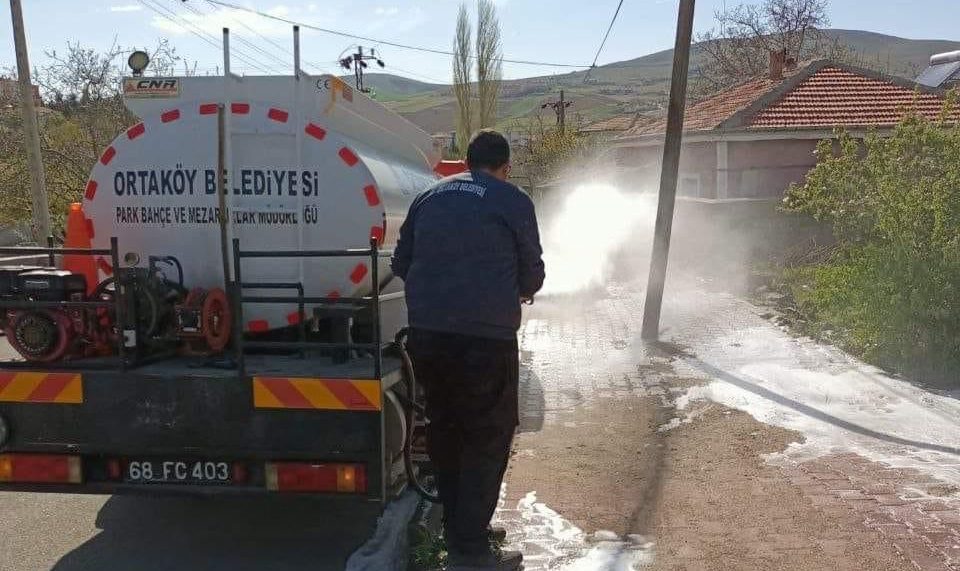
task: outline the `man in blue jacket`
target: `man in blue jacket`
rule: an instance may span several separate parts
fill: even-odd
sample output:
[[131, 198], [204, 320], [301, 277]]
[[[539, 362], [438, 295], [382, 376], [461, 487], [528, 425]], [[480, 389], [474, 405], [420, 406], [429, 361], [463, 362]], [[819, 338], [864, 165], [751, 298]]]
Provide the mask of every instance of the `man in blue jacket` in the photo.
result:
[[408, 346], [418, 380], [424, 385], [427, 397], [428, 449], [437, 471], [439, 494], [444, 507], [449, 571], [518, 569], [523, 558], [519, 553], [495, 554], [490, 546], [488, 525], [494, 513], [518, 418], [518, 345], [516, 335], [521, 319], [521, 301], [531, 301], [541, 287], [545, 276], [534, 204], [522, 190], [507, 181], [511, 167], [509, 143], [501, 134], [486, 129], [473, 137], [467, 151], [468, 172], [443, 179], [416, 198], [409, 209], [392, 262], [393, 273], [404, 280], [411, 329]]

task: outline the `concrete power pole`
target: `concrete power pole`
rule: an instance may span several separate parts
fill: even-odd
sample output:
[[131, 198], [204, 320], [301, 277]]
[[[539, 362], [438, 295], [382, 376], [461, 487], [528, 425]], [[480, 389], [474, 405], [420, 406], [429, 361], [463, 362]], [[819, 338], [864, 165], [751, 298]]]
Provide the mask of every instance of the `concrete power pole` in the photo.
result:
[[51, 231], [49, 206], [46, 192], [39, 134], [31, 80], [31, 71], [28, 57], [21, 4], [20, 0], [10, 0], [14, 40], [15, 46], [23, 123], [28, 164], [30, 172], [32, 204], [32, 229], [34, 238], [38, 244], [44, 244]]
[[551, 101], [541, 105], [542, 110], [548, 107], [553, 108], [557, 116], [557, 124], [559, 127], [562, 135], [565, 131], [565, 121], [566, 109], [572, 106], [572, 102], [565, 100], [565, 92], [561, 88], [560, 93], [559, 101]]
[[561, 134], [565, 133], [565, 121], [566, 109], [565, 92], [561, 88], [560, 92], [559, 109], [558, 109]]
[[679, 10], [665, 142], [655, 232], [642, 327], [642, 339], [655, 342], [659, 336], [659, 329], [677, 187], [680, 158], [694, 14], [695, 10], [695, 0], [680, 0]]

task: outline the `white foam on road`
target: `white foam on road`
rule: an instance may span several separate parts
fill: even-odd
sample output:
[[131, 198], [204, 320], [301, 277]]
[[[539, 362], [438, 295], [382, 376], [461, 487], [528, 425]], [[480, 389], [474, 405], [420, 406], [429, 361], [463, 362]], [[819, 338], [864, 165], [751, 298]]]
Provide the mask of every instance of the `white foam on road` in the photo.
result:
[[748, 412], [759, 421], [797, 431], [804, 435], [805, 442], [793, 445], [784, 453], [788, 457], [801, 460], [837, 452], [850, 451], [893, 466], [915, 468], [949, 482], [960, 484], [960, 401], [947, 394], [938, 394], [892, 377], [833, 348], [805, 339], [793, 339], [770, 323], [721, 335], [703, 348], [691, 347], [697, 357], [683, 360], [683, 367], [712, 379], [705, 386], [695, 387], [677, 401], [678, 408], [685, 408], [692, 401], [705, 399]]
[[653, 543], [638, 535], [622, 538], [610, 531], [599, 531], [591, 535], [586, 534], [555, 511], [537, 500], [536, 492], [530, 492], [518, 502], [516, 510], [501, 509], [494, 519], [508, 530], [508, 549], [517, 549], [525, 552], [524, 564], [527, 571], [555, 570], [560, 571], [637, 571], [650, 565], [654, 560]]

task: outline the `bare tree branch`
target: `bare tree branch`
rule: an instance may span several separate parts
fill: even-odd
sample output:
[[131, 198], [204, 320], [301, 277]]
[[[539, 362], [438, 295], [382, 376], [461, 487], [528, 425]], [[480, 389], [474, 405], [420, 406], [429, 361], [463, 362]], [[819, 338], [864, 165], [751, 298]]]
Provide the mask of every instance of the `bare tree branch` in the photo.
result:
[[768, 70], [770, 52], [783, 50], [789, 60], [800, 61], [824, 56], [832, 52], [822, 29], [829, 25], [826, 0], [764, 0], [760, 5], [740, 5], [726, 11], [716, 12], [717, 27], [699, 36], [705, 58], [700, 68], [700, 76], [696, 91], [701, 94], [709, 93], [763, 74]]

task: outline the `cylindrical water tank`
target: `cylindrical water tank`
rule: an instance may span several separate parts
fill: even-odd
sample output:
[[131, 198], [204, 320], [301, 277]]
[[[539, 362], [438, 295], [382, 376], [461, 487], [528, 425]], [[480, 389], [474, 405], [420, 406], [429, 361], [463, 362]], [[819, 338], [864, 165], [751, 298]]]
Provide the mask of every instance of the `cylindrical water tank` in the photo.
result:
[[958, 51], [954, 51], [937, 54], [932, 56], [930, 61], [930, 65], [940, 65], [960, 61], [960, 50], [956, 50]]
[[[292, 250], [368, 248], [371, 237], [379, 238], [384, 248], [391, 248], [410, 201], [436, 178], [429, 168], [429, 159], [418, 161], [409, 148], [393, 153], [380, 140], [367, 142], [348, 135], [371, 132], [367, 126], [354, 130], [343, 127], [363, 118], [318, 112], [314, 106], [275, 99], [240, 99], [234, 94], [225, 104], [228, 121], [227, 200], [230, 238], [239, 238], [241, 250]], [[94, 248], [109, 247], [110, 236], [117, 236], [122, 254], [136, 251], [144, 261], [150, 255], [172, 255], [182, 261], [186, 286], [215, 287], [223, 285], [216, 185], [219, 100], [201, 97], [180, 97], [140, 110], [141, 121], [116, 138], [93, 169], [85, 193], [84, 212], [91, 221]], [[370, 291], [370, 258], [244, 259], [242, 281], [260, 283], [301, 282], [307, 296], [355, 296]], [[255, 332], [294, 324], [298, 318], [295, 305], [249, 304], [244, 307], [244, 328]], [[249, 295], [294, 295], [291, 291], [248, 289]], [[103, 274], [112, 272], [107, 259], [98, 261]], [[381, 278], [390, 276], [386, 259], [380, 265]]]

